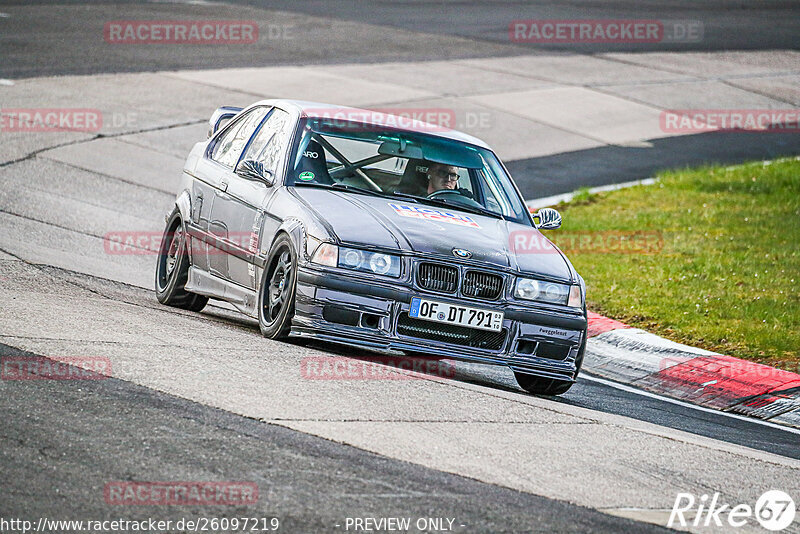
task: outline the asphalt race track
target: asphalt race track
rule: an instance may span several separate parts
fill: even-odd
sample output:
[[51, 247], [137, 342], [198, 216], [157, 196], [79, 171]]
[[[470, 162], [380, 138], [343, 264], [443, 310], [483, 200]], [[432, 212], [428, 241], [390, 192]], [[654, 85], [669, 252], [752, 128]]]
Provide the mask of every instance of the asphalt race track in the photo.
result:
[[[160, 234], [185, 154], [205, 135], [207, 118], [217, 105], [242, 105], [270, 96], [333, 94], [353, 105], [451, 107], [459, 117], [486, 117], [489, 125], [474, 132], [498, 148], [527, 199], [646, 177], [663, 168], [800, 154], [798, 133], [661, 135], [651, 122], [669, 107], [798, 108], [800, 10], [794, 2], [747, 3], [631, 2], [611, 1], [594, 3], [456, 2], [3, 2], [0, 6], [0, 108], [97, 108], [107, 118], [100, 132], [0, 132], [0, 356], [97, 356], [110, 360], [114, 378], [95, 381], [0, 381], [0, 518], [55, 519], [278, 517], [283, 532], [346, 532], [348, 517], [447, 518], [453, 532], [662, 532], [678, 493], [719, 494], [728, 504], [750, 503], [770, 488], [800, 496], [800, 434], [793, 430], [672, 402], [585, 376], [559, 399], [524, 395], [506, 369], [456, 363], [456, 377], [418, 376], [394, 369], [386, 380], [310, 380], [300, 371], [305, 358], [342, 357], [358, 361], [371, 355], [338, 345], [272, 342], [261, 337], [254, 322], [224, 306], [211, 305], [199, 314], [159, 306], [151, 290], [155, 256], [144, 249], [125, 254], [108, 249], [108, 233], [130, 231]], [[665, 43], [643, 51], [632, 45], [583, 45], [572, 48], [523, 45], [508, 41], [508, 23], [517, 18], [615, 18], [702, 20], [706, 38], [694, 43]], [[263, 37], [252, 46], [109, 45], [102, 40], [107, 20], [237, 19], [258, 21]], [[103, 490], [110, 481], [246, 481], [258, 484], [259, 502], [249, 506], [116, 506], [105, 503]], [[624, 128], [602, 118], [557, 122], [541, 108], [511, 109], [509, 98], [531, 103], [535, 93], [566, 115], [587, 98], [615, 110]], [[736, 532], [763, 532], [755, 520]]]
[[[70, 74], [88, 74], [299, 65], [332, 66], [354, 64], [507, 58], [505, 65], [490, 66], [479, 83], [494, 90], [522, 88], [513, 77], [500, 77], [497, 71], [517, 73], [540, 80], [535, 87], [564, 83], [598, 90], [634, 103], [663, 108], [685, 108], [692, 100], [683, 96], [702, 94], [702, 108], [781, 108], [797, 105], [797, 68], [768, 52], [774, 49], [795, 50], [800, 27], [795, 2], [771, 2], [758, 5], [705, 2], [701, 8], [690, 2], [638, 2], [608, 1], [584, 8], [571, 3], [549, 4], [518, 2], [362, 2], [358, 1], [262, 2], [233, 1], [223, 5], [226, 18], [258, 21], [262, 37], [253, 45], [210, 46], [196, 45], [110, 45], [102, 40], [104, 23], [117, 20], [213, 19], [220, 14], [219, 5], [207, 2], [19, 2], [11, 0], [3, 3], [12, 17], [2, 18], [0, 78], [22, 78]], [[554, 151], [548, 146], [502, 154], [526, 198], [545, 197], [577, 189], [649, 177], [661, 169], [715, 162], [736, 163], [757, 159], [768, 159], [800, 153], [800, 137], [790, 132], [756, 136], [712, 133], [653, 138], [646, 147], [593, 132], [560, 128], [551, 132], [540, 123], [506, 122], [503, 114], [496, 114], [490, 128], [533, 131], [533, 143], [567, 134], [562, 149]], [[704, 38], [699, 42], [656, 43], [652, 45], [604, 44], [541, 45], [509, 42], [507, 25], [515, 19], [547, 18], [562, 19], [617, 17], [702, 22]], [[722, 78], [727, 69], [706, 65], [701, 55], [696, 69], [686, 70], [657, 54], [665, 52], [723, 53], [727, 50], [756, 52], [758, 68], [746, 69], [733, 64], [728, 77]], [[460, 75], [434, 66], [400, 70], [402, 82], [417, 87]], [[484, 110], [471, 101], [455, 110], [480, 122]], [[655, 54], [651, 60], [614, 56], [629, 51]], [[474, 134], [501, 148], [505, 139], [501, 134], [499, 143], [479, 127]], [[632, 63], [663, 70], [643, 76], [642, 69], [621, 68]], [[562, 58], [569, 53], [593, 60], [584, 66]], [[531, 54], [549, 61], [531, 63], [514, 59]], [[548, 106], [570, 106], [572, 101], [556, 100]], [[472, 131], [462, 120], [456, 126]], [[442, 94], [459, 94], [452, 87]]]

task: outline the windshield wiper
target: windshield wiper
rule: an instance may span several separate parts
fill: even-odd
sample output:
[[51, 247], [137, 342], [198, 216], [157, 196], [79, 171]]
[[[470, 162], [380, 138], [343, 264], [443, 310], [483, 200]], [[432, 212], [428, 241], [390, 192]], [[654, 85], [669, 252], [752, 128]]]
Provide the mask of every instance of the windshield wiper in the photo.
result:
[[427, 199], [441, 205], [464, 210], [473, 213], [489, 216], [495, 218], [505, 219], [505, 216], [499, 213], [481, 207], [462, 204], [457, 202], [449, 201], [445, 199]]
[[336, 189], [340, 189], [348, 191], [356, 192], [364, 194], [368, 194], [373, 196], [386, 197], [386, 194], [381, 192], [369, 189], [342, 183], [334, 183], [331, 187]]
[[462, 204], [457, 202], [449, 201], [445, 199], [422, 197], [406, 193], [393, 193], [392, 196], [399, 196], [399, 197], [411, 199], [417, 202], [429, 203], [429, 204], [458, 209], [472, 213], [484, 215], [505, 220], [507, 220], [504, 215], [481, 207]]
[[389, 194], [390, 195], [388, 196], [405, 198], [411, 200], [415, 202], [418, 202], [422, 197], [406, 193], [396, 192], [394, 192]]
[[328, 184], [309, 182], [295, 182], [293, 186], [310, 187], [315, 187], [328, 189], [349, 191], [364, 194], [386, 198], [386, 194], [376, 191], [347, 184], [340, 183]]
[[505, 216], [499, 213], [480, 207], [467, 205], [456, 202], [441, 199], [422, 197], [406, 193], [395, 192], [393, 193], [385, 193], [342, 183], [327, 184], [312, 182], [295, 182], [294, 186], [309, 187], [313, 187], [336, 190], [350, 191], [356, 193], [365, 194], [385, 198], [397, 197], [407, 199], [418, 203], [420, 202], [464, 211], [468, 212], [507, 220]]

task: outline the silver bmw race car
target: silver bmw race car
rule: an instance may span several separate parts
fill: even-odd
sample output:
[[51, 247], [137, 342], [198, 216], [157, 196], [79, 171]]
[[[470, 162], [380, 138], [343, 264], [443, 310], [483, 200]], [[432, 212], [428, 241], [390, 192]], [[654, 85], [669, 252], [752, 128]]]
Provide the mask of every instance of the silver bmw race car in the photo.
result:
[[367, 110], [288, 100], [265, 100], [245, 108], [221, 107], [211, 116], [208, 140], [197, 143], [187, 158], [174, 209], [168, 215], [155, 275], [156, 296], [163, 304], [199, 311], [211, 299], [224, 300], [257, 319], [266, 337], [304, 336], [361, 346], [509, 366], [521, 387], [531, 393], [553, 395], [568, 391], [580, 369], [588, 333], [584, 283], [564, 254], [539, 232], [560, 227], [562, 217], [552, 208], [531, 214], [503, 164], [486, 144], [470, 135], [406, 118]]

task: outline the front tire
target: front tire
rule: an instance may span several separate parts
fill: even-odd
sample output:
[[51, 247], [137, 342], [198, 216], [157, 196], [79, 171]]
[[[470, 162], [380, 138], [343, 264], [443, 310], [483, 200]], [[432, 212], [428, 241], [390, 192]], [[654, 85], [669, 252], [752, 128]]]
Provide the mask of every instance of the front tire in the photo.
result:
[[519, 372], [514, 372], [515, 377], [518, 384], [522, 389], [531, 394], [553, 396], [566, 393], [574, 383], [560, 380], [544, 378]]
[[[531, 394], [552, 396], [559, 395], [567, 392], [575, 382], [571, 382], [553, 379], [544, 378], [524, 373], [514, 372], [515, 377], [518, 384], [522, 389]], [[587, 333], [583, 332], [583, 341], [580, 347], [578, 356], [576, 359], [576, 370], [574, 376], [576, 380], [583, 363], [587, 340]]]
[[258, 307], [259, 324], [262, 335], [272, 339], [283, 339], [289, 336], [294, 309], [297, 273], [297, 256], [291, 239], [285, 234], [281, 234], [275, 241], [270, 252], [261, 280], [259, 292]]
[[186, 291], [185, 287], [188, 277], [190, 262], [186, 244], [186, 237], [180, 214], [177, 209], [169, 219], [163, 236], [158, 254], [155, 277], [155, 285], [156, 295], [159, 302], [166, 305], [198, 312], [204, 308], [208, 301], [208, 297]]

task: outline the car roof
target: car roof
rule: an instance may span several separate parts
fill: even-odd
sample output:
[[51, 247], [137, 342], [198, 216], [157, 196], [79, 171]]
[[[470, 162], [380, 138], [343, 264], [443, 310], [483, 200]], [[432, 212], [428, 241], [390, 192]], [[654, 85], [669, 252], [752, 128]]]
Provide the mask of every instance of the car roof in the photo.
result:
[[[485, 142], [475, 137], [465, 133], [433, 124], [406, 117], [400, 117], [395, 114], [346, 106], [297, 100], [283, 99], [271, 99], [258, 102], [254, 105], [270, 105], [297, 112], [301, 118], [339, 118], [343, 113], [345, 117], [353, 117], [345, 120], [395, 128], [400, 130], [430, 135], [446, 139], [451, 139], [491, 150]], [[429, 112], [438, 113], [446, 113], [454, 115], [454, 111], [442, 108], [430, 108]], [[355, 119], [368, 116], [368, 121]], [[400, 118], [403, 126], [395, 126]], [[397, 112], [402, 112], [403, 108], [397, 108]], [[408, 109], [415, 112], [414, 108]]]

